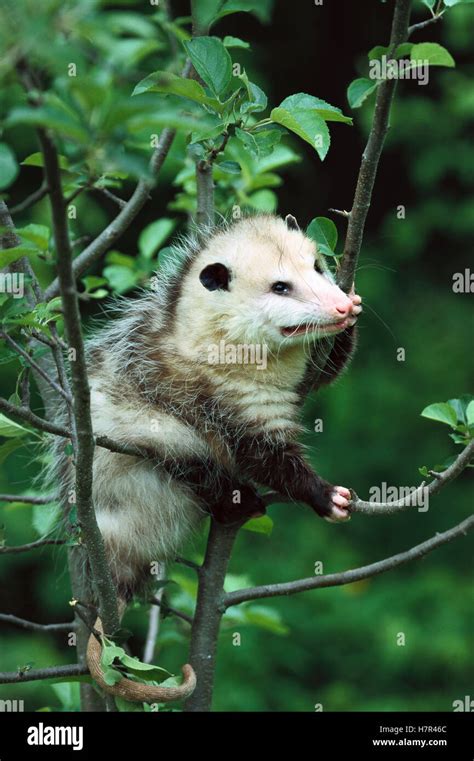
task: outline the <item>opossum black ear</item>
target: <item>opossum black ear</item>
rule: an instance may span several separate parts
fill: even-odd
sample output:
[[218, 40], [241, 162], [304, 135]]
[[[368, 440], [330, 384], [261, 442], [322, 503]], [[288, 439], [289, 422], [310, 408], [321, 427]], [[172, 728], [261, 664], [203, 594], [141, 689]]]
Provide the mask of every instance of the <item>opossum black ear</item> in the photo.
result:
[[287, 224], [288, 229], [293, 230], [300, 230], [300, 228], [296, 219], [293, 215], [289, 214], [285, 217], [286, 226]]
[[215, 263], [207, 266], [202, 270], [199, 277], [200, 281], [205, 288], [210, 291], [219, 290], [229, 290], [229, 283], [231, 278], [231, 274], [227, 267], [220, 263]]

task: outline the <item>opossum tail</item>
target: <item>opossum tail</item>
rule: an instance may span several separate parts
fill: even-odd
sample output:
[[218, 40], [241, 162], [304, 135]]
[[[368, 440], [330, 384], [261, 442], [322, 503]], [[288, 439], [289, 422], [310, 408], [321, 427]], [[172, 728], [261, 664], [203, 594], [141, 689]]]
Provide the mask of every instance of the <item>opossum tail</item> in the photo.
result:
[[[165, 687], [149, 685], [133, 681], [125, 677], [112, 686], [105, 684], [101, 662], [102, 646], [94, 634], [90, 635], [87, 648], [87, 662], [91, 675], [96, 683], [107, 693], [124, 699], [133, 702], [158, 703], [184, 700], [192, 694], [196, 685], [196, 675], [190, 663], [182, 666], [183, 680], [178, 687]], [[102, 620], [98, 617], [93, 628], [100, 634], [104, 634]], [[119, 610], [122, 617], [125, 608], [125, 603], [122, 600]]]

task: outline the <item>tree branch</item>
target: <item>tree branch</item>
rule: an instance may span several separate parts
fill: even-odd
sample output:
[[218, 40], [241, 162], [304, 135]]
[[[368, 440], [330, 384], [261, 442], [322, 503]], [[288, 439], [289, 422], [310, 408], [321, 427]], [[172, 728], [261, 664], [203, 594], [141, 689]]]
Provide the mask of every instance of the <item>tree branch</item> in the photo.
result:
[[24, 211], [47, 195], [48, 191], [47, 183], [43, 181], [40, 187], [29, 196], [21, 202], [15, 206], [10, 209], [11, 216], [13, 216]]
[[209, 711], [211, 708], [218, 634], [221, 620], [223, 614], [224, 584], [226, 573], [234, 542], [242, 523], [231, 525], [223, 525], [211, 520], [205, 558], [199, 576], [198, 595], [192, 630], [189, 660], [197, 674], [197, 685], [194, 692], [185, 704], [185, 710], [189, 712]]
[[461, 452], [456, 459], [445, 471], [436, 474], [434, 480], [427, 485], [423, 482], [420, 486], [405, 498], [391, 502], [381, 503], [360, 500], [356, 495], [352, 502], [352, 508], [354, 512], [358, 512], [370, 515], [389, 515], [408, 508], [422, 504], [427, 495], [430, 496], [437, 494], [441, 489], [453, 480], [469, 465], [470, 461], [474, 455], [474, 438]]
[[72, 402], [71, 398], [63, 388], [51, 378], [49, 376], [37, 362], [13, 339], [6, 333], [0, 330], [0, 338], [4, 340], [11, 348], [29, 364], [55, 391], [63, 397], [68, 404]]
[[0, 622], [10, 624], [13, 626], [36, 632], [58, 632], [63, 631], [70, 632], [75, 630], [75, 622], [73, 621], [65, 623], [41, 624], [23, 619], [10, 614], [0, 614]]
[[380, 574], [411, 561], [422, 557], [440, 546], [468, 533], [474, 526], [474, 514], [454, 527], [442, 533], [438, 533], [429, 539], [413, 547], [408, 550], [368, 565], [342, 572], [320, 576], [311, 577], [290, 582], [264, 585], [240, 590], [227, 594], [224, 599], [225, 608], [252, 600], [293, 594], [314, 589], [345, 585]]
[[58, 495], [43, 496], [28, 495], [0, 494], [0, 502], [22, 502], [20, 503], [39, 505], [48, 504], [58, 498]]
[[42, 669], [19, 670], [14, 672], [0, 672], [0, 684], [10, 684], [21, 683], [46, 679], [57, 679], [65, 677], [71, 677], [86, 675], [90, 674], [88, 668], [77, 664], [49, 667]]
[[50, 545], [63, 545], [66, 543], [64, 539], [53, 539], [43, 538], [27, 544], [14, 546], [0, 546], [0, 555], [5, 554], [17, 554], [25, 552], [45, 546]]
[[[390, 111], [396, 87], [396, 79], [385, 79], [379, 86], [377, 92], [373, 121], [366, 147], [363, 153], [351, 212], [348, 221], [348, 225], [343, 255], [338, 276], [338, 282], [341, 288], [348, 292], [352, 285], [363, 238], [366, 219], [369, 210], [379, 162], [389, 125]], [[411, 0], [397, 0], [395, 7], [388, 53], [386, 57], [390, 58], [398, 46], [408, 39], [408, 28], [411, 6]]]
[[39, 136], [44, 162], [46, 180], [50, 189], [49, 193], [57, 258], [57, 266], [59, 290], [61, 295], [66, 336], [69, 347], [75, 349], [75, 359], [71, 363], [71, 374], [74, 399], [74, 416], [77, 434], [77, 450], [75, 454], [75, 483], [77, 514], [88, 555], [93, 582], [97, 592], [101, 617], [106, 631], [112, 633], [118, 629], [120, 620], [118, 612], [116, 591], [112, 579], [106, 556], [103, 539], [97, 523], [92, 497], [92, 471], [95, 442], [93, 434], [90, 409], [90, 394], [77, 293], [72, 263], [72, 251], [69, 238], [66, 208], [62, 191], [58, 154], [52, 141], [45, 131], [39, 129]]

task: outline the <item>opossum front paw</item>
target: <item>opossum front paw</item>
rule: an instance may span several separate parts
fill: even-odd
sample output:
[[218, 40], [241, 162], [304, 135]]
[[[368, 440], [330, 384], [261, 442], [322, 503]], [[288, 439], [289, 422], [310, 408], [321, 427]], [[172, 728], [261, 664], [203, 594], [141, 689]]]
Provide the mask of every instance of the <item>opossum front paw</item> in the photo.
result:
[[348, 319], [348, 325], [353, 326], [356, 322], [358, 317], [362, 311], [362, 299], [359, 295], [354, 293], [354, 284], [351, 290], [348, 295], [352, 302], [352, 307], [350, 316]]
[[345, 522], [350, 520], [351, 506], [351, 494], [349, 489], [341, 486], [335, 486], [330, 496], [330, 513], [324, 516], [327, 521], [335, 523], [338, 522]]

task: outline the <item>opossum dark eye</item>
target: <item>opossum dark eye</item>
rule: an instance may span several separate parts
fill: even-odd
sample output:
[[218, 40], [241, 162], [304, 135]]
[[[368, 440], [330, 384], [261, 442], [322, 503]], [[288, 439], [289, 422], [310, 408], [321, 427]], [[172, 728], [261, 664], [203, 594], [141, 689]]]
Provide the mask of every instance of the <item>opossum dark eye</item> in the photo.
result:
[[200, 281], [205, 288], [210, 291], [219, 290], [229, 290], [229, 282], [231, 278], [230, 272], [225, 265], [218, 263], [207, 265], [203, 270], [202, 270], [199, 277]]
[[291, 290], [291, 286], [289, 284], [284, 282], [278, 281], [278, 282], [274, 283], [271, 288], [273, 292], [279, 295], [285, 295], [289, 294]]

